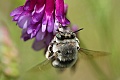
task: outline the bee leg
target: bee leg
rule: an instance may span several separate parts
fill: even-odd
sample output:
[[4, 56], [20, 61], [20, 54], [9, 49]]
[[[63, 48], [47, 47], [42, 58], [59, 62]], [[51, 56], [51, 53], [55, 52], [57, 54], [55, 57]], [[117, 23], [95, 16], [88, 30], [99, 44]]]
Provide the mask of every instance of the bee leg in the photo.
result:
[[51, 59], [55, 59], [57, 57], [56, 53], [53, 53], [53, 55], [47, 58], [50, 60]]
[[45, 55], [47, 59], [51, 59], [54, 55], [52, 54], [54, 54], [53, 49], [52, 51], [53, 45], [55, 43], [50, 43], [47, 50], [46, 51]]
[[57, 56], [57, 54], [53, 52], [49, 51], [46, 52], [46, 57], [48, 60], [52, 60], [56, 58]]

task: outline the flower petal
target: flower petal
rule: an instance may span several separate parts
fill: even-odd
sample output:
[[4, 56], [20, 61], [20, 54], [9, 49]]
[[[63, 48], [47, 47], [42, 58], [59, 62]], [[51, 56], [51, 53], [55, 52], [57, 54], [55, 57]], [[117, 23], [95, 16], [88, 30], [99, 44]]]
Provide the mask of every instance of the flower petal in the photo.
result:
[[45, 14], [42, 21], [42, 32], [45, 32], [46, 31], [47, 23], [47, 19]]
[[13, 21], [18, 21], [18, 20], [20, 16], [21, 15], [16, 15], [13, 17]]
[[42, 32], [45, 32], [46, 31], [47, 23], [46, 24], [42, 24]]
[[23, 11], [23, 6], [21, 6], [17, 8], [10, 13], [10, 16], [14, 16], [22, 13]]
[[40, 29], [36, 36], [36, 40], [40, 41], [40, 40], [44, 39], [46, 32], [42, 32], [42, 30]]
[[32, 11], [33, 10], [37, 0], [27, 0], [24, 6], [24, 10]]
[[64, 0], [56, 0], [56, 16], [64, 16]]
[[37, 37], [35, 40], [32, 46], [33, 49], [37, 51], [42, 49], [43, 48], [47, 47], [51, 41], [53, 37], [53, 34], [51, 33], [46, 33], [46, 37], [45, 38], [41, 40], [37, 40]]
[[40, 9], [44, 6], [45, 7], [46, 6], [45, 3], [46, 0], [37, 0], [36, 6], [35, 11], [36, 9], [36, 13], [40, 13], [42, 9]]
[[35, 22], [40, 22], [38, 21], [42, 20], [44, 13], [44, 11], [45, 5], [43, 6], [39, 9], [40, 12], [39, 13], [35, 11], [32, 16], [32, 20], [35, 24]]
[[20, 16], [20, 17], [17, 23], [19, 27], [24, 29], [28, 27], [30, 24], [31, 17], [28, 15], [23, 15], [25, 16]]
[[51, 41], [52, 40], [54, 36], [53, 37], [53, 33], [47, 33], [45, 40], [47, 41], [45, 41], [47, 45], [48, 46]]
[[23, 29], [22, 32], [21, 39], [23, 39], [25, 41], [29, 40], [31, 38], [30, 34], [27, 34], [27, 29]]
[[64, 4], [64, 12], [65, 16], [66, 16], [68, 8], [68, 5], [66, 4]]
[[27, 33], [30, 34], [31, 34], [31, 38], [32, 38], [36, 35], [40, 28], [40, 24], [35, 24], [37, 25], [32, 24], [31, 26], [30, 24], [27, 30]]
[[45, 13], [49, 16], [53, 14], [54, 10], [54, 9], [55, 5], [54, 7], [55, 3], [54, 4], [55, 0], [46, 0], [46, 2]]
[[60, 24], [58, 20], [56, 18], [55, 20], [53, 33], [55, 34], [57, 29], [58, 29], [58, 28]]
[[48, 21], [47, 30], [48, 32], [52, 32], [54, 27], [54, 21], [53, 16], [51, 16]]
[[33, 42], [32, 48], [37, 51], [42, 49], [43, 48], [47, 47], [46, 46], [44, 39], [39, 41], [38, 42], [35, 38], [34, 44]]
[[[56, 0], [56, 12], [55, 16], [56, 14], [56, 19], [63, 25], [61, 26], [65, 26], [69, 24], [70, 24], [70, 22], [66, 17], [66, 12], [64, 11], [67, 11], [67, 5], [64, 5], [64, 0]], [[65, 8], [65, 9], [64, 10], [64, 8]]]

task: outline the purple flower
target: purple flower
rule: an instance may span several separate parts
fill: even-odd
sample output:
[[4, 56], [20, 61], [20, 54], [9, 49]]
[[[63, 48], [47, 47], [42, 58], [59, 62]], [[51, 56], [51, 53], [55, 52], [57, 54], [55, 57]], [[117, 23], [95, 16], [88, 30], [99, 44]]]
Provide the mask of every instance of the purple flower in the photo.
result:
[[35, 41], [33, 45], [34, 49], [38, 50], [38, 46], [37, 48], [36, 45], [40, 44], [39, 47], [40, 45], [39, 49], [43, 48], [44, 47], [49, 44], [54, 34], [54, 33], [58, 27], [60, 23], [62, 26], [66, 26], [71, 23], [70, 22], [66, 17], [67, 7], [67, 6], [68, 5], [64, 4], [64, 0], [26, 0], [26, 3], [22, 6], [19, 7], [12, 11], [10, 15], [13, 17], [13, 21], [16, 21], [18, 26], [21, 28], [22, 28], [22, 34], [21, 38], [25, 41], [31, 39], [31, 38], [35, 38]]

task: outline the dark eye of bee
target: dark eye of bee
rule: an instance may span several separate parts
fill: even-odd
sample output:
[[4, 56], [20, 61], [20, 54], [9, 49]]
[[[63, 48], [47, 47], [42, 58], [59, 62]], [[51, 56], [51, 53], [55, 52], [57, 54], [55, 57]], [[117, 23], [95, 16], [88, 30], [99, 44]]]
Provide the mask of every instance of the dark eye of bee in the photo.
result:
[[65, 36], [60, 34], [61, 33], [57, 33], [56, 36], [59, 40], [64, 40], [65, 38]]

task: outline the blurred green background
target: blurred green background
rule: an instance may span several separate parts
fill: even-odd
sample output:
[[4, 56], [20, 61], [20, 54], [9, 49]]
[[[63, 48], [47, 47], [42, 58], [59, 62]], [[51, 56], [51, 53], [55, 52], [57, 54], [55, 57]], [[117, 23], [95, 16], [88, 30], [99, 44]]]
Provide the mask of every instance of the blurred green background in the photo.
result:
[[9, 36], [11, 40], [10, 44], [15, 45], [14, 46], [18, 53], [16, 58], [15, 59], [16, 61], [13, 60], [14, 64], [12, 64], [13, 72], [14, 73], [9, 73], [12, 75], [6, 75], [6, 73], [3, 73], [1, 69], [4, 69], [1, 67], [2, 65], [2, 49], [4, 52], [4, 47], [9, 49], [10, 47], [10, 50], [7, 50], [7, 54], [11, 52], [8, 52], [14, 47], [8, 46], [9, 44], [2, 44], [5, 43], [0, 41], [0, 59], [1, 57], [0, 65], [0, 80], [62, 80], [112, 80], [120, 80], [120, 53], [120, 27], [119, 29], [120, 23], [120, 0], [65, 0], [65, 3], [67, 3], [69, 7], [68, 8], [68, 17], [72, 23], [77, 25], [81, 28], [84, 28], [84, 30], [78, 33], [81, 41], [84, 45], [81, 45], [81, 47], [89, 49], [103, 51], [110, 52], [111, 54], [107, 56], [103, 57], [96, 58], [92, 60], [80, 59], [76, 71], [73, 73], [70, 72], [70, 70], [67, 70], [61, 74], [57, 73], [57, 71], [52, 68], [47, 67], [45, 71], [43, 72], [40, 71], [34, 72], [28, 75], [24, 75], [27, 70], [39, 63], [46, 59], [45, 58], [43, 54], [45, 50], [38, 51], [34, 51], [31, 47], [33, 40], [28, 40], [30, 41], [25, 42], [20, 39], [21, 31], [21, 29], [17, 26], [15, 22], [12, 22], [12, 18], [10, 16], [10, 12], [17, 7], [24, 4], [25, 0], [1, 0], [0, 3], [0, 27], [4, 27], [8, 29], [9, 35], [3, 35], [3, 38], [0, 35], [2, 41], [3, 40], [4, 36]]

